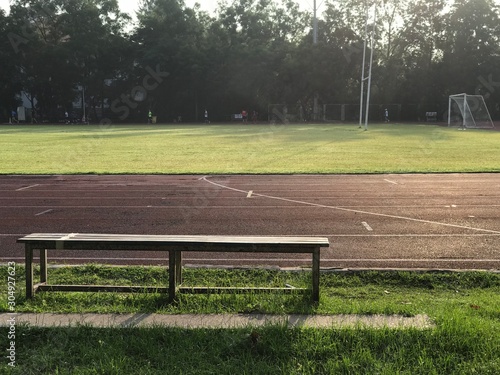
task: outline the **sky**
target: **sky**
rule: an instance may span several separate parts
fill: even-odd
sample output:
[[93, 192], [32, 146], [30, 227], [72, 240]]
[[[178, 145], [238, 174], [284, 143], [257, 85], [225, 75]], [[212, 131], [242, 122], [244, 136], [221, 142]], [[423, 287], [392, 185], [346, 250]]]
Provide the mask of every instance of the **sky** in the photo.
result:
[[[217, 6], [218, 0], [185, 0], [185, 5], [192, 8], [197, 1], [201, 5], [201, 9], [209, 12], [213, 12]], [[137, 9], [140, 1], [128, 0], [117, 0], [122, 10], [123, 11], [133, 15]], [[296, 0], [303, 10], [313, 10], [313, 6], [314, 0]], [[0, 0], [0, 8], [7, 10], [9, 9], [9, 0]], [[317, 8], [321, 11], [324, 0], [317, 0]]]

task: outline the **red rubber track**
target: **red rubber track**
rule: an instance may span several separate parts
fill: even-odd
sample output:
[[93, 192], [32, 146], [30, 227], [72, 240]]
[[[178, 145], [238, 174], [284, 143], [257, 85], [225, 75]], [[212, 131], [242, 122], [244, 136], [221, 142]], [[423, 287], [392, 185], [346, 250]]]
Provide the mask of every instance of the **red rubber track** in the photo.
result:
[[[321, 251], [321, 268], [488, 269], [500, 270], [500, 174], [416, 174], [412, 175], [285, 175], [183, 176], [0, 176], [0, 263], [24, 261], [23, 246], [15, 242], [17, 238], [32, 232], [92, 233], [254, 235], [326, 236], [330, 239], [331, 247]], [[228, 266], [260, 265], [290, 267], [310, 265], [310, 260], [301, 255], [294, 256], [279, 254], [185, 253], [184, 264]], [[109, 264], [167, 264], [167, 254], [144, 252], [63, 252], [51, 251], [48, 261], [60, 264], [104, 263]]]

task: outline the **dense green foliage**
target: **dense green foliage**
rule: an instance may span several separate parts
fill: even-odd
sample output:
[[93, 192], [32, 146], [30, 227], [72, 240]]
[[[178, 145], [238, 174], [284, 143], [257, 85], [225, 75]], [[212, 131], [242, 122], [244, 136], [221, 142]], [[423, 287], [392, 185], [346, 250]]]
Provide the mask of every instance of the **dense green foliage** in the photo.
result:
[[[301, 11], [293, 0], [250, 0], [222, 1], [213, 15], [186, 6], [182, 0], [145, 0], [137, 15], [138, 22], [132, 26], [129, 16], [120, 13], [116, 0], [14, 0], [8, 15], [0, 11], [0, 119], [4, 120], [17, 105], [14, 95], [22, 91], [37, 107], [38, 120], [56, 121], [61, 119], [65, 110], [81, 113], [82, 94], [85, 89], [86, 114], [96, 121], [145, 121], [150, 108], [161, 122], [171, 122], [180, 116], [183, 121], [201, 121], [206, 108], [214, 121], [229, 120], [231, 114], [256, 110], [265, 121], [272, 112], [271, 104], [281, 103], [277, 118], [286, 116], [294, 120], [322, 119], [323, 104], [344, 103], [357, 104], [359, 99], [366, 5], [374, 2], [365, 0], [325, 1], [319, 24], [318, 43], [312, 44], [311, 14]], [[423, 119], [426, 111], [439, 111], [439, 117], [445, 116], [448, 95], [462, 92], [483, 94], [494, 118], [500, 117], [499, 12], [493, 0], [388, 0], [379, 2], [373, 79], [372, 118], [380, 118], [382, 108], [389, 105], [394, 119], [413, 120]], [[352, 107], [346, 115], [346, 121], [355, 119], [357, 111]]]

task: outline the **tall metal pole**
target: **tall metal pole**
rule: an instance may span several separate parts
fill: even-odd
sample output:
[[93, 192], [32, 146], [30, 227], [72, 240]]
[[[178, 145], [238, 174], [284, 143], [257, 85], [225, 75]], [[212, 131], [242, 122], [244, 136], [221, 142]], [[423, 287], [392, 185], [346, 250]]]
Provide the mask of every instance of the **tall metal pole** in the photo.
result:
[[317, 9], [317, 1], [315, 0], [313, 5], [314, 9], [313, 22], [313, 44], [317, 44], [318, 32], [318, 28]]
[[[316, 45], [318, 41], [318, 29], [317, 8], [317, 1], [315, 0], [313, 5], [314, 9], [313, 22], [313, 44]], [[314, 120], [315, 122], [318, 118], [318, 94], [316, 93], [314, 94], [313, 113]]]
[[364, 83], [366, 79], [365, 76], [366, 55], [366, 51], [368, 34], [368, 22], [369, 12], [369, 8], [367, 5], [366, 10], [365, 35], [364, 41], [363, 54], [362, 71], [361, 86], [360, 103], [359, 126], [360, 129], [362, 127], [363, 119], [363, 115], [364, 93]]
[[371, 92], [372, 70], [373, 61], [374, 49], [374, 39], [376, 27], [377, 15], [377, 11], [376, 2], [375, 4], [375, 9], [374, 22], [371, 37], [371, 55], [370, 59], [369, 76], [368, 84], [367, 101], [366, 107], [365, 126], [365, 130], [368, 130], [369, 111], [370, 97]]

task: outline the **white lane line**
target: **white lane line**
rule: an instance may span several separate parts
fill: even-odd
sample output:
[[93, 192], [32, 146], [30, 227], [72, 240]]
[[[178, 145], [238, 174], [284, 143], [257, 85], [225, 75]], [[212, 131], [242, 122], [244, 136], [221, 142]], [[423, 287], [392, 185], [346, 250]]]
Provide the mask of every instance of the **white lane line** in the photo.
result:
[[[377, 216], [381, 217], [397, 219], [441, 226], [464, 229], [481, 232], [500, 234], [500, 231], [484, 229], [461, 225], [445, 223], [408, 217], [365, 211], [325, 205], [301, 201], [286, 198], [270, 196], [263, 194], [258, 194], [254, 193], [255, 196], [271, 199], [287, 202], [298, 203], [304, 205], [312, 206], [320, 208], [324, 208], [355, 213]], [[214, 182], [204, 178], [203, 180], [215, 186], [222, 188], [242, 193], [246, 193], [246, 191], [225, 186]]]
[[329, 234], [325, 235], [319, 234], [312, 235], [310, 236], [333, 237], [356, 237], [379, 238], [391, 237], [408, 238], [437, 238], [450, 237], [463, 238], [486, 237], [500, 237], [500, 234], [484, 233], [475, 234]]
[[36, 216], [40, 216], [50, 212], [54, 210], [53, 209], [49, 209], [49, 210], [44, 211], [37, 214], [34, 215]]
[[[427, 258], [422, 259], [412, 258], [389, 258], [385, 259], [375, 258], [321, 258], [321, 262], [373, 262], [424, 262], [438, 263], [457, 262], [474, 262], [481, 263], [500, 262], [500, 259], [488, 259], [458, 258], [437, 259]], [[214, 258], [210, 259], [204, 258], [183, 258], [183, 261], [203, 261], [207, 264], [212, 264], [217, 261], [234, 262], [299, 262], [310, 263], [312, 259], [308, 258], [287, 259], [273, 258]], [[164, 261], [168, 259], [168, 257], [162, 258], [122, 258], [106, 257], [102, 258], [80, 257], [50, 257], [50, 260], [68, 260], [91, 261], [99, 260], [114, 261]], [[10, 257], [8, 258], [0, 258], [0, 262], [4, 259], [11, 261], [12, 260], [24, 260], [24, 257]], [[39, 259], [39, 257], [34, 257], [35, 261]]]
[[16, 191], [21, 191], [33, 188], [39, 186], [40, 186], [40, 184], [36, 184], [34, 185], [33, 185], [17, 189]]
[[247, 198], [251, 198], [252, 197], [253, 191], [252, 190], [248, 192]]
[[383, 180], [385, 181], [392, 184], [398, 185], [398, 183], [394, 181], [386, 179]]
[[[351, 237], [356, 238], [356, 237], [377, 238], [392, 238], [390, 237], [407, 238], [454, 238], [495, 237], [499, 237], [500, 234], [483, 233], [469, 234], [403, 234], [341, 234], [335, 233], [337, 234], [302, 234], [305, 236], [315, 236], [337, 238]], [[17, 234], [0, 234], [0, 237], [18, 237], [23, 236], [26, 234], [21, 233]]]
[[[289, 205], [285, 206], [279, 205], [262, 205], [254, 206], [256, 205], [243, 206], [230, 204], [232, 205], [218, 205], [210, 206], [211, 209], [239, 208], [244, 207], [247, 209], [273, 209], [277, 208], [284, 209], [295, 209], [304, 205], [305, 204]], [[77, 209], [81, 208], [82, 209], [89, 208], [87, 209], [104, 208], [129, 208], [133, 209], [140, 208], [144, 208], [144, 206], [128, 205], [120, 205], [116, 204], [116, 205], [70, 205], [51, 205], [60, 208]], [[337, 206], [336, 209], [345, 209], [358, 207], [371, 208], [393, 209], [414, 208], [418, 209], [439, 208], [445, 207], [446, 208], [450, 208], [450, 206]], [[19, 208], [40, 208], [44, 206], [28, 205], [2, 205], [0, 209]], [[157, 206], [154, 208], [163, 209], [185, 208], [185, 205], [175, 204], [177, 205]], [[464, 208], [491, 208], [500, 207], [500, 205], [487, 205], [483, 206], [460, 206]], [[255, 195], [262, 196], [252, 192], [252, 199]], [[166, 200], [168, 198], [161, 198], [162, 200]], [[0, 200], [4, 200], [1, 197]]]
[[362, 222], [362, 225], [369, 231], [373, 231], [373, 230], [370, 225], [366, 222]]

